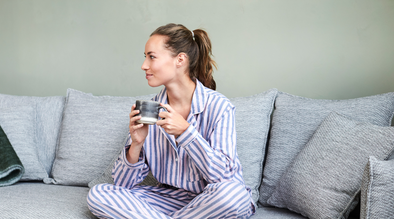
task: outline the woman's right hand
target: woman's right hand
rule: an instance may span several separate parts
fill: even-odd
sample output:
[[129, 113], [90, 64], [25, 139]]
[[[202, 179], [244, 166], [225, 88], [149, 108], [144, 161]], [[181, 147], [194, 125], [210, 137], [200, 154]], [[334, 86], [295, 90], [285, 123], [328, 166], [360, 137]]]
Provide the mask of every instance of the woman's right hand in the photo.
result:
[[130, 134], [132, 141], [136, 145], [142, 146], [147, 136], [148, 132], [148, 125], [142, 124], [135, 122], [140, 119], [141, 119], [141, 116], [134, 116], [138, 114], [139, 114], [139, 110], [135, 110], [135, 103], [132, 107], [131, 112], [129, 115], [130, 119], [129, 128]]
[[140, 119], [141, 119], [141, 116], [136, 116], [139, 112], [139, 110], [135, 110], [135, 103], [132, 107], [131, 112], [129, 115], [130, 119], [129, 129], [132, 142], [129, 149], [127, 154], [126, 157], [129, 162], [133, 164], [138, 162], [141, 149], [143, 145], [148, 134], [148, 128], [149, 125], [142, 124], [135, 122]]

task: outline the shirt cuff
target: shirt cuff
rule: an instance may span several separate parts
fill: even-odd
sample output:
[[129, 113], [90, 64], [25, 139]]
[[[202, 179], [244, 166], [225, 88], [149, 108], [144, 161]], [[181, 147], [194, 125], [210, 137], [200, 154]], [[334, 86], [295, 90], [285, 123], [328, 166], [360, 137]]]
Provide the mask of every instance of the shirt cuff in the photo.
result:
[[130, 146], [125, 146], [122, 152], [122, 156], [121, 156], [123, 161], [122, 161], [124, 165], [129, 167], [130, 168], [135, 169], [139, 169], [143, 168], [143, 167], [145, 163], [145, 156], [143, 148], [142, 148], [140, 153], [138, 162], [134, 164], [130, 163], [127, 159], [126, 156]]
[[190, 143], [194, 141], [194, 140], [198, 135], [199, 134], [198, 132], [193, 125], [189, 125], [189, 126], [176, 140], [179, 146], [185, 147], [189, 145]]

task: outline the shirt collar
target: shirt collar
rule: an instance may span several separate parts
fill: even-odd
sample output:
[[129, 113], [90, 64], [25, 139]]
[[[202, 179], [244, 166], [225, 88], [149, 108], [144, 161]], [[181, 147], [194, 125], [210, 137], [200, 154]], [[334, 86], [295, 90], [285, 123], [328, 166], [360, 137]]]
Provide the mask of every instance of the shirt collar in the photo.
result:
[[[196, 83], [196, 87], [193, 94], [191, 109], [191, 113], [195, 115], [201, 113], [205, 107], [205, 106], [207, 99], [207, 93], [206, 89], [207, 89], [199, 80], [195, 79]], [[168, 104], [168, 100], [167, 91], [165, 87], [164, 87], [158, 95], [157, 98], [158, 101], [165, 104]]]
[[200, 81], [196, 79], [196, 88], [194, 92], [192, 101], [191, 112], [193, 114], [200, 114], [203, 110], [205, 107], [207, 99], [207, 93], [206, 89], [207, 89]]

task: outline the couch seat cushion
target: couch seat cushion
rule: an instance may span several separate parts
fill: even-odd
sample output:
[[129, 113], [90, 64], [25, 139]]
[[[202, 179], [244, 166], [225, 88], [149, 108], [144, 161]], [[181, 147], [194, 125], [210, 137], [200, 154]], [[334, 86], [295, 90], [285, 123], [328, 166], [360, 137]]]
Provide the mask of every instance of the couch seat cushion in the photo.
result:
[[[250, 218], [253, 219], [305, 219], [307, 218], [303, 216], [294, 212], [282, 208], [270, 207], [261, 206], [260, 208], [256, 209], [256, 213]], [[358, 214], [358, 212], [352, 212], [348, 219], [358, 219], [360, 218]]]
[[256, 208], [256, 213], [250, 218], [253, 219], [307, 219], [301, 215], [290, 211], [286, 209], [284, 209], [273, 207], [261, 207], [257, 209]]
[[86, 198], [90, 188], [84, 187], [49, 185], [38, 182], [19, 182], [19, 183], [6, 187], [0, 187], [0, 212], [1, 218], [27, 218], [54, 219], [52, 218], [60, 219], [79, 218], [77, 219], [90, 218], [97, 218], [88, 210]]

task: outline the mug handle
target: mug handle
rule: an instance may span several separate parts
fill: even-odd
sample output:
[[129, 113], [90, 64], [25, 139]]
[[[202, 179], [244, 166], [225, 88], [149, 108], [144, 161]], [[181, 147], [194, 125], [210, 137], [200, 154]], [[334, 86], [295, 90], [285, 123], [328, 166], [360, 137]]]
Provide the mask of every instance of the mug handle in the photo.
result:
[[160, 109], [158, 110], [162, 109], [166, 111], [167, 113], [168, 111], [165, 107], [161, 106], [157, 107]]
[[[157, 107], [160, 109], [158, 110], [162, 109], [167, 112], [169, 111], [164, 107], [162, 106]], [[161, 116], [160, 118], [162, 119]]]

